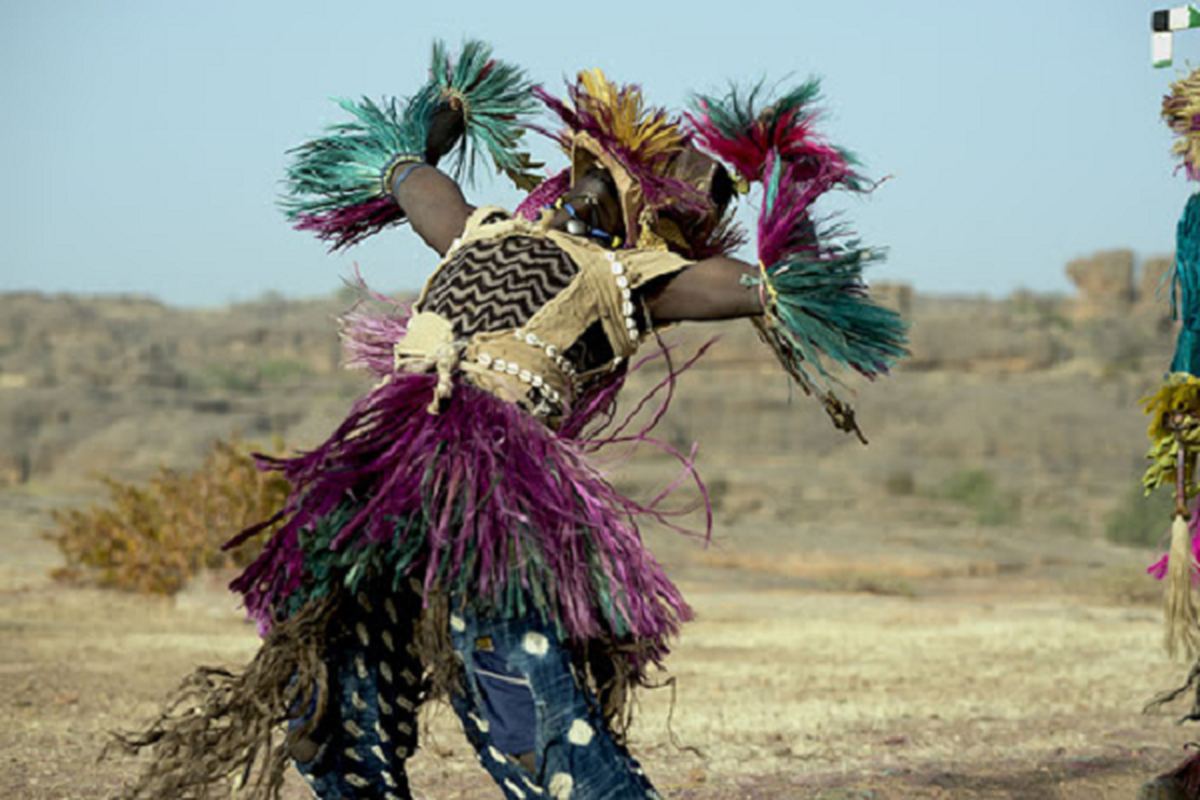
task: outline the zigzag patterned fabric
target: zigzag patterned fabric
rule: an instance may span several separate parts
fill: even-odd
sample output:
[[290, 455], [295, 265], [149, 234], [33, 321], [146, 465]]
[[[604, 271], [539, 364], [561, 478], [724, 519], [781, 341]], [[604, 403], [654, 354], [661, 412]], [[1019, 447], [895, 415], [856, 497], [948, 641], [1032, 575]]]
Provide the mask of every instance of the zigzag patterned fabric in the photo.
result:
[[436, 313], [452, 322], [457, 336], [467, 338], [482, 332], [520, 328], [541, 308], [569, 285], [579, 269], [562, 250], [549, 240], [526, 236], [512, 236], [488, 242], [477, 242], [454, 253], [433, 278], [420, 306], [420, 311]]

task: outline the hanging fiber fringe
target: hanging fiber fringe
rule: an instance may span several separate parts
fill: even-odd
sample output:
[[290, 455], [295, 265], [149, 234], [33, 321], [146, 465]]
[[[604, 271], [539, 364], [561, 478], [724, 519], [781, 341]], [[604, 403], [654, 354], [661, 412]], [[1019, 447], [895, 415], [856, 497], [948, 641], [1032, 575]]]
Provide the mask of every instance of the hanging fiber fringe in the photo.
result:
[[1200, 650], [1200, 612], [1195, 591], [1197, 565], [1192, 545], [1187, 515], [1177, 514], [1172, 523], [1171, 547], [1169, 552], [1167, 582], [1165, 591], [1166, 625], [1164, 644], [1167, 654], [1173, 658], [1180, 655], [1190, 659], [1195, 657]]

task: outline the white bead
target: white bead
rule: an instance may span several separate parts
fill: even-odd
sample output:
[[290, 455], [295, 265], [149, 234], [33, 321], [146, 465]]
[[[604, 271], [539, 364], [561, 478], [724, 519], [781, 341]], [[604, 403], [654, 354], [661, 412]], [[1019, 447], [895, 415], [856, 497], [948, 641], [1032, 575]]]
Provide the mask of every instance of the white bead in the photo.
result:
[[492, 362], [492, 357], [485, 353], [480, 353], [477, 359], [479, 364], [485, 368], [490, 366]]
[[556, 390], [551, 389], [550, 394], [550, 398], [553, 403], [558, 403], [561, 397], [560, 393]]
[[605, 255], [606, 259], [611, 262], [615, 261], [615, 253], [611, 252], [606, 252]]
[[547, 345], [545, 349], [546, 352], [549, 357], [554, 358], [558, 355], [558, 349], [553, 345]]
[[539, 388], [543, 385], [544, 381], [543, 377], [540, 375], [532, 375], [532, 385]]
[[632, 294], [630, 288], [623, 288], [622, 291], [622, 297], [626, 300], [631, 299]]
[[520, 371], [518, 376], [521, 381], [525, 383], [530, 383], [532, 379], [532, 374], [528, 369]]
[[534, 334], [530, 333], [525, 335], [524, 340], [525, 338], [526, 343], [532, 346], [538, 346], [539, 342], [538, 338]]
[[631, 316], [625, 316], [625, 324], [627, 328], [632, 329], [636, 329], [636, 322]]
[[507, 364], [506, 370], [507, 374], [515, 376], [520, 372], [520, 368], [518, 364], [511, 362]]
[[616, 280], [617, 286], [623, 289], [627, 289], [629, 281], [627, 277], [623, 275], [619, 275]]
[[615, 275], [619, 276], [623, 275], [624, 271], [623, 265], [619, 262], [614, 261], [611, 266], [612, 272]]
[[623, 302], [622, 309], [622, 313], [627, 317], [631, 316], [634, 311], [634, 307], [631, 301], [627, 300]]
[[493, 366], [496, 371], [504, 371], [507, 365], [506, 360], [498, 358], [493, 361]]

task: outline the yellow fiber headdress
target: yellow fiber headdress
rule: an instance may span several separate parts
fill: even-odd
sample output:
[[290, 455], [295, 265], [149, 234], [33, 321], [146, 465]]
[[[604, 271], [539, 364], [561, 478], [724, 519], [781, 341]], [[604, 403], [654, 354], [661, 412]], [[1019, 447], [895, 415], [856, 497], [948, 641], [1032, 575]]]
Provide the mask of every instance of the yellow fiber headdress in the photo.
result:
[[616, 86], [598, 68], [579, 73], [575, 86], [569, 86], [566, 103], [538, 88], [534, 92], [563, 121], [566, 129], [551, 134], [571, 159], [569, 171], [571, 184], [595, 164], [607, 169], [617, 188], [629, 246], [667, 248], [698, 258], [730, 251], [741, 241], [741, 236], [724, 218], [733, 184], [723, 165], [696, 150], [681, 122], [661, 108], [647, 107], [639, 86]]

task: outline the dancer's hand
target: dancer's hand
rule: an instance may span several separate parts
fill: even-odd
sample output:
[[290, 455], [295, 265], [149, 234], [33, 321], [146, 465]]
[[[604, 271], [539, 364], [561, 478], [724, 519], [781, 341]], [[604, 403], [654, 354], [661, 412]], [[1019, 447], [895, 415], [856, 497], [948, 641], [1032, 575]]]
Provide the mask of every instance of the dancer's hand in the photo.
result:
[[452, 96], [435, 111], [426, 139], [425, 162], [435, 166], [440, 159], [452, 150], [462, 136], [465, 130], [465, 118], [461, 101]]

